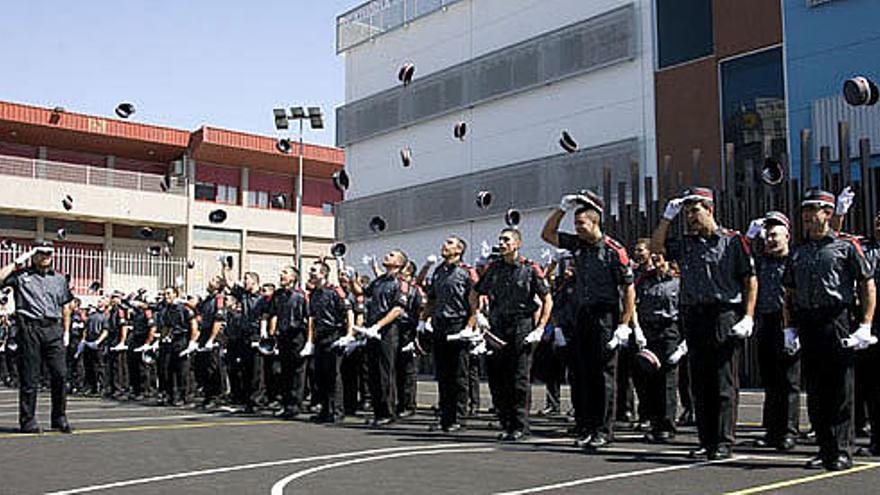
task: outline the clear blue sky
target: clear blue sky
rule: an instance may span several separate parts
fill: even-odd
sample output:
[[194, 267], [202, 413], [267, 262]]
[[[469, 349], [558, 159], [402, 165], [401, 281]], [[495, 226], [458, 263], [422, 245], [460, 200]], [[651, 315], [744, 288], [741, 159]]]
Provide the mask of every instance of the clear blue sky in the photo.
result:
[[110, 116], [118, 102], [132, 101], [138, 109], [132, 120], [193, 130], [204, 124], [275, 136], [271, 109], [276, 106], [320, 105], [327, 116], [326, 130], [306, 133], [306, 141], [334, 145], [334, 109], [344, 100], [344, 59], [335, 54], [335, 16], [363, 2], [357, 0], [29, 0], [18, 2], [4, 2], [0, 24], [0, 100], [54, 107], [59, 104], [71, 111]]

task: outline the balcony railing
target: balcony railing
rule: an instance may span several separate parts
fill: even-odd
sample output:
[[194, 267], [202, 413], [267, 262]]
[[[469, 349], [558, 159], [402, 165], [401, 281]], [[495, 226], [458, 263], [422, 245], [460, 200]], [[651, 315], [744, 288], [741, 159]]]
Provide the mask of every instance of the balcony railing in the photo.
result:
[[402, 26], [418, 18], [432, 13], [461, 0], [371, 0], [337, 17], [337, 54], [342, 53], [349, 49], [384, 33]]
[[[75, 164], [37, 159], [32, 159], [12, 156], [0, 155], [0, 174], [44, 180], [49, 180], [151, 192], [163, 192], [161, 185], [164, 177], [160, 175]], [[185, 194], [185, 189], [178, 179], [171, 179], [171, 187], [166, 192], [174, 194]]]

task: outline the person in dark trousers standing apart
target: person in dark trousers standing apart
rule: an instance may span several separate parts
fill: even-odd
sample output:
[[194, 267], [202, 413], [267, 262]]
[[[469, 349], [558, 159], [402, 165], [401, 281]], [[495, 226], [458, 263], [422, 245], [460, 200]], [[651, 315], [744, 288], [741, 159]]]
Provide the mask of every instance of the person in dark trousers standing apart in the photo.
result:
[[[580, 194], [563, 196], [558, 209], [551, 213], [543, 228], [542, 239], [552, 245], [572, 252], [578, 287], [577, 330], [570, 345], [574, 346], [577, 357], [574, 361], [577, 385], [580, 389], [575, 407], [576, 423], [579, 437], [577, 445], [591, 452], [605, 446], [612, 440], [615, 399], [617, 348], [629, 341], [631, 330], [629, 326], [634, 312], [635, 295], [631, 265], [625, 249], [620, 243], [604, 234], [601, 228], [605, 202], [591, 191], [584, 191]], [[557, 232], [561, 221], [568, 210], [573, 210], [576, 234]]]
[[321, 406], [320, 412], [313, 416], [312, 420], [319, 423], [332, 423], [341, 422], [344, 416], [343, 407], [342, 384], [340, 370], [340, 349], [334, 346], [343, 336], [348, 340], [354, 338], [353, 328], [354, 316], [350, 303], [343, 289], [329, 283], [330, 268], [325, 262], [317, 261], [309, 268], [309, 280], [312, 290], [309, 301], [308, 339], [314, 349], [313, 354], [315, 366], [316, 392], [312, 402]]
[[308, 297], [297, 285], [300, 275], [294, 266], [287, 266], [282, 269], [280, 275], [280, 286], [274, 293], [267, 312], [269, 336], [277, 341], [278, 356], [281, 366], [281, 374], [278, 378], [281, 398], [281, 408], [276, 415], [283, 419], [293, 419], [301, 413], [304, 388], [306, 359], [301, 353], [307, 341], [308, 307]]
[[[51, 398], [51, 428], [64, 433], [72, 433], [66, 414], [66, 393], [65, 386], [66, 364], [66, 347], [69, 343], [72, 295], [66, 277], [52, 269], [54, 248], [50, 241], [37, 241], [32, 249], [20, 255], [11, 263], [0, 269], [0, 286], [14, 288], [16, 315], [19, 326], [18, 332], [20, 385], [19, 394], [19, 423], [21, 433], [41, 433], [42, 429], [36, 419], [36, 400], [41, 364], [46, 363], [50, 376]], [[24, 266], [28, 260], [32, 261], [29, 267]]]
[[[731, 458], [734, 441], [738, 391], [738, 358], [745, 338], [751, 335], [754, 325], [754, 314], [758, 285], [747, 239], [738, 232], [718, 226], [714, 218], [714, 194], [711, 189], [695, 187], [685, 191], [683, 196], [669, 201], [659, 224], [652, 237], [652, 251], [666, 254], [667, 259], [678, 262], [681, 270], [680, 312], [682, 328], [689, 351], [691, 377], [696, 406], [697, 427], [700, 447], [691, 452], [692, 457], [705, 455], [710, 461]], [[686, 215], [686, 234], [680, 239], [667, 239], [668, 227], [683, 207]]]
[[228, 370], [233, 401], [244, 408], [243, 413], [254, 413], [260, 388], [261, 366], [262, 361], [257, 350], [265, 324], [262, 318], [267, 301], [260, 293], [260, 278], [256, 272], [245, 272], [242, 284], [231, 280], [229, 266], [224, 264], [224, 277], [226, 285], [238, 304], [239, 319], [236, 323], [236, 336], [229, 335], [230, 343], [227, 352]]
[[[854, 351], [865, 349], [877, 340], [871, 333], [876, 296], [873, 273], [858, 241], [846, 235], [834, 233], [829, 224], [835, 208], [835, 196], [828, 192], [814, 189], [806, 192], [801, 205], [801, 216], [806, 239], [790, 256], [782, 279], [785, 288], [784, 323], [784, 345], [790, 352], [802, 345], [802, 360], [811, 419], [819, 448], [819, 456], [808, 461], [807, 468], [823, 467], [830, 471], [846, 470], [852, 467], [854, 371]], [[863, 313], [856, 331], [852, 330], [850, 311], [855, 302], [857, 285], [859, 290], [858, 298]]]
[[451, 236], [446, 239], [441, 247], [443, 262], [434, 269], [427, 292], [427, 304], [424, 309], [422, 319], [419, 323], [419, 333], [423, 333], [429, 318], [433, 328], [433, 349], [439, 397], [440, 422], [436, 426], [445, 432], [458, 431], [466, 414], [468, 386], [468, 341], [460, 339], [448, 340], [447, 336], [457, 334], [463, 330], [471, 316], [470, 294], [477, 281], [476, 270], [462, 262], [462, 256], [466, 249], [466, 242], [458, 236]]
[[770, 211], [763, 217], [752, 222], [746, 235], [752, 242], [759, 288], [756, 306], [756, 331], [759, 366], [765, 392], [763, 412], [763, 421], [766, 432], [764, 437], [756, 441], [756, 446], [776, 448], [781, 451], [791, 451], [796, 445], [796, 439], [799, 433], [800, 397], [800, 353], [785, 351], [782, 310], [784, 302], [784, 291], [782, 279], [790, 252], [790, 221], [782, 212]]
[[538, 264], [530, 261], [520, 255], [522, 240], [520, 232], [513, 228], [504, 228], [499, 237], [499, 249], [500, 259], [490, 263], [470, 294], [471, 315], [466, 327], [475, 328], [482, 295], [488, 297], [490, 331], [505, 343], [494, 352], [486, 358], [493, 402], [503, 431], [497, 436], [500, 441], [516, 442], [529, 435], [530, 361], [532, 342], [537, 342], [542, 334], [551, 314], [553, 304], [548, 285]]
[[368, 337], [366, 357], [369, 367], [370, 392], [374, 416], [372, 423], [375, 427], [386, 426], [394, 421], [395, 406], [394, 402], [395, 370], [395, 360], [398, 349], [398, 321], [407, 306], [408, 285], [399, 279], [400, 272], [408, 262], [407, 256], [401, 250], [391, 250], [383, 259], [384, 272], [363, 289], [365, 299], [367, 328], [361, 329]]

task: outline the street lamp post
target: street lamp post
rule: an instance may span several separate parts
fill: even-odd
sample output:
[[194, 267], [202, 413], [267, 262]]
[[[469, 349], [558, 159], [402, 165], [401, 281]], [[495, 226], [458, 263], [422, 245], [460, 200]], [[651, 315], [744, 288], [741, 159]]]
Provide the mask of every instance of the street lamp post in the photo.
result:
[[[274, 110], [276, 130], [288, 130], [288, 121], [292, 119], [297, 120], [299, 124], [298, 153], [298, 167], [295, 206], [296, 210], [297, 230], [295, 242], [295, 253], [296, 267], [299, 273], [299, 285], [303, 286], [302, 265], [302, 243], [303, 231], [302, 227], [303, 177], [303, 138], [304, 120], [309, 119], [311, 129], [323, 129], [323, 119], [320, 107], [308, 107], [308, 115], [302, 107], [291, 107], [289, 116], [284, 108]], [[280, 139], [276, 146], [279, 151], [286, 154], [290, 152], [290, 144], [289, 139]]]

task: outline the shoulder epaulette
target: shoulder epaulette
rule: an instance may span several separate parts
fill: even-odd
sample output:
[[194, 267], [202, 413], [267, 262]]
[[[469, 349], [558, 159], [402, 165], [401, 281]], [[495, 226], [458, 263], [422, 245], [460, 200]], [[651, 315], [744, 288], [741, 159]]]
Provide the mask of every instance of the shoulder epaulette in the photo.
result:
[[612, 248], [618, 256], [620, 263], [624, 265], [629, 265], [630, 262], [628, 254], [624, 246], [617, 241], [611, 238], [606, 236], [604, 239], [605, 244]]

